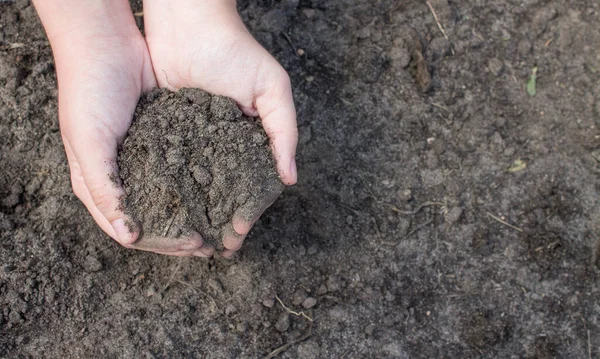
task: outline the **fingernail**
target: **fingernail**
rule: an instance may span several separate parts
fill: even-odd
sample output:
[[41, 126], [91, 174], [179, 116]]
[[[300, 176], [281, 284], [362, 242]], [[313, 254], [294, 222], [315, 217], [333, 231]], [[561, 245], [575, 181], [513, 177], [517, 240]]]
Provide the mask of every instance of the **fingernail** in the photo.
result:
[[120, 218], [115, 220], [111, 224], [116, 233], [117, 239], [120, 243], [125, 244], [130, 244], [134, 242], [136, 238], [133, 233], [132, 234], [126, 224], [124, 219]]
[[293, 182], [294, 184], [297, 180], [297, 169], [296, 162], [295, 158], [292, 158], [290, 169], [290, 171]]

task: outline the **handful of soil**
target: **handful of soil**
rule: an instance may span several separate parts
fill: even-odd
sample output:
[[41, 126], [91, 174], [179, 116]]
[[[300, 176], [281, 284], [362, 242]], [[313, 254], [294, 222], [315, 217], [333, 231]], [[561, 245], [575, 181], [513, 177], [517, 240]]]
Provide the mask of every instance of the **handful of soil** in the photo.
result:
[[220, 96], [214, 96], [198, 89], [182, 89], [175, 93], [159, 88], [141, 97], [134, 115], [132, 125], [118, 155], [120, 175], [126, 194], [121, 201], [124, 211], [137, 223], [141, 224], [142, 241], [145, 236], [175, 238], [196, 231], [208, 242], [216, 245], [220, 242], [222, 229], [231, 221], [234, 211], [250, 220], [255, 214], [252, 209], [258, 207], [265, 196], [273, 197], [273, 193], [280, 194], [284, 186], [278, 175], [266, 135], [259, 120], [244, 116], [233, 100]]

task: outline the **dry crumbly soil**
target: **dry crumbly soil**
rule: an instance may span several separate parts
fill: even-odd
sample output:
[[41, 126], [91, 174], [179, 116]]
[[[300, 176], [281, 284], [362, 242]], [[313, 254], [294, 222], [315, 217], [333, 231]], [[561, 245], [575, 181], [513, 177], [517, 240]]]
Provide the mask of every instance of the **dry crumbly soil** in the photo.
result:
[[[429, 0], [450, 40], [444, 39], [426, 2], [381, 0], [264, 0], [239, 2], [239, 9], [253, 35], [290, 71], [299, 118], [298, 185], [287, 189], [255, 227], [235, 260], [176, 258], [123, 249], [101, 232], [72, 193], [57, 122], [56, 83], [50, 49], [32, 6], [25, 0], [0, 4], [0, 357], [262, 358], [280, 347], [280, 358], [600, 358], [600, 277], [598, 245], [600, 236], [600, 5], [597, 1], [513, 0], [453, 2]], [[534, 66], [538, 67], [537, 96], [528, 96], [525, 86]], [[278, 298], [291, 310], [304, 312], [306, 317], [287, 313]]]
[[123, 185], [126, 194], [121, 201], [125, 211], [135, 223], [130, 223], [131, 229], [138, 230], [141, 225], [141, 235], [135, 244], [144, 243], [150, 237], [177, 237], [197, 233], [206, 241], [219, 247], [225, 225], [230, 225], [234, 214], [248, 220], [257, 215], [251, 211], [267, 198], [272, 198], [280, 194], [284, 186], [279, 178], [266, 134], [259, 120], [245, 117], [232, 99], [220, 96], [213, 96], [201, 90], [185, 88], [174, 93], [165, 89], [156, 89], [144, 95], [139, 102], [134, 114], [132, 124], [118, 154], [119, 179], [114, 179]]

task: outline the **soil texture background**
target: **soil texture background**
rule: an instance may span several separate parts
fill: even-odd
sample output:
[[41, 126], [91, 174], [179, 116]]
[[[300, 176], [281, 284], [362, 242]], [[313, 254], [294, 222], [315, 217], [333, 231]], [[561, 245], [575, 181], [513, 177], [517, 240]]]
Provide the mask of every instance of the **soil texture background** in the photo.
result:
[[[251, 32], [290, 71], [299, 119], [298, 185], [287, 189], [255, 226], [235, 260], [170, 257], [125, 249], [104, 235], [72, 193], [58, 126], [56, 82], [50, 48], [32, 5], [26, 0], [0, 3], [0, 357], [203, 358], [262, 358], [277, 350], [280, 358], [600, 358], [600, 276], [598, 248], [600, 229], [600, 2], [576, 0], [429, 1], [448, 37], [441, 33], [427, 1], [378, 0], [240, 0], [238, 8]], [[536, 96], [529, 96], [525, 88], [534, 67], [538, 67]]]

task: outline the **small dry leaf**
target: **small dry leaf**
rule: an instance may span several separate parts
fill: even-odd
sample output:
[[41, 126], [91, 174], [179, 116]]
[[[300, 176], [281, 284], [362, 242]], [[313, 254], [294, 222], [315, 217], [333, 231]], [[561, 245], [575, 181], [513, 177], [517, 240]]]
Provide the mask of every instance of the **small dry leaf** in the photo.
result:
[[8, 46], [8, 48], [9, 50], [25, 47], [25, 44], [23, 43], [13, 43]]
[[507, 171], [510, 173], [513, 173], [521, 171], [525, 169], [526, 169], [527, 165], [526, 163], [519, 158], [518, 157], [508, 169]]

